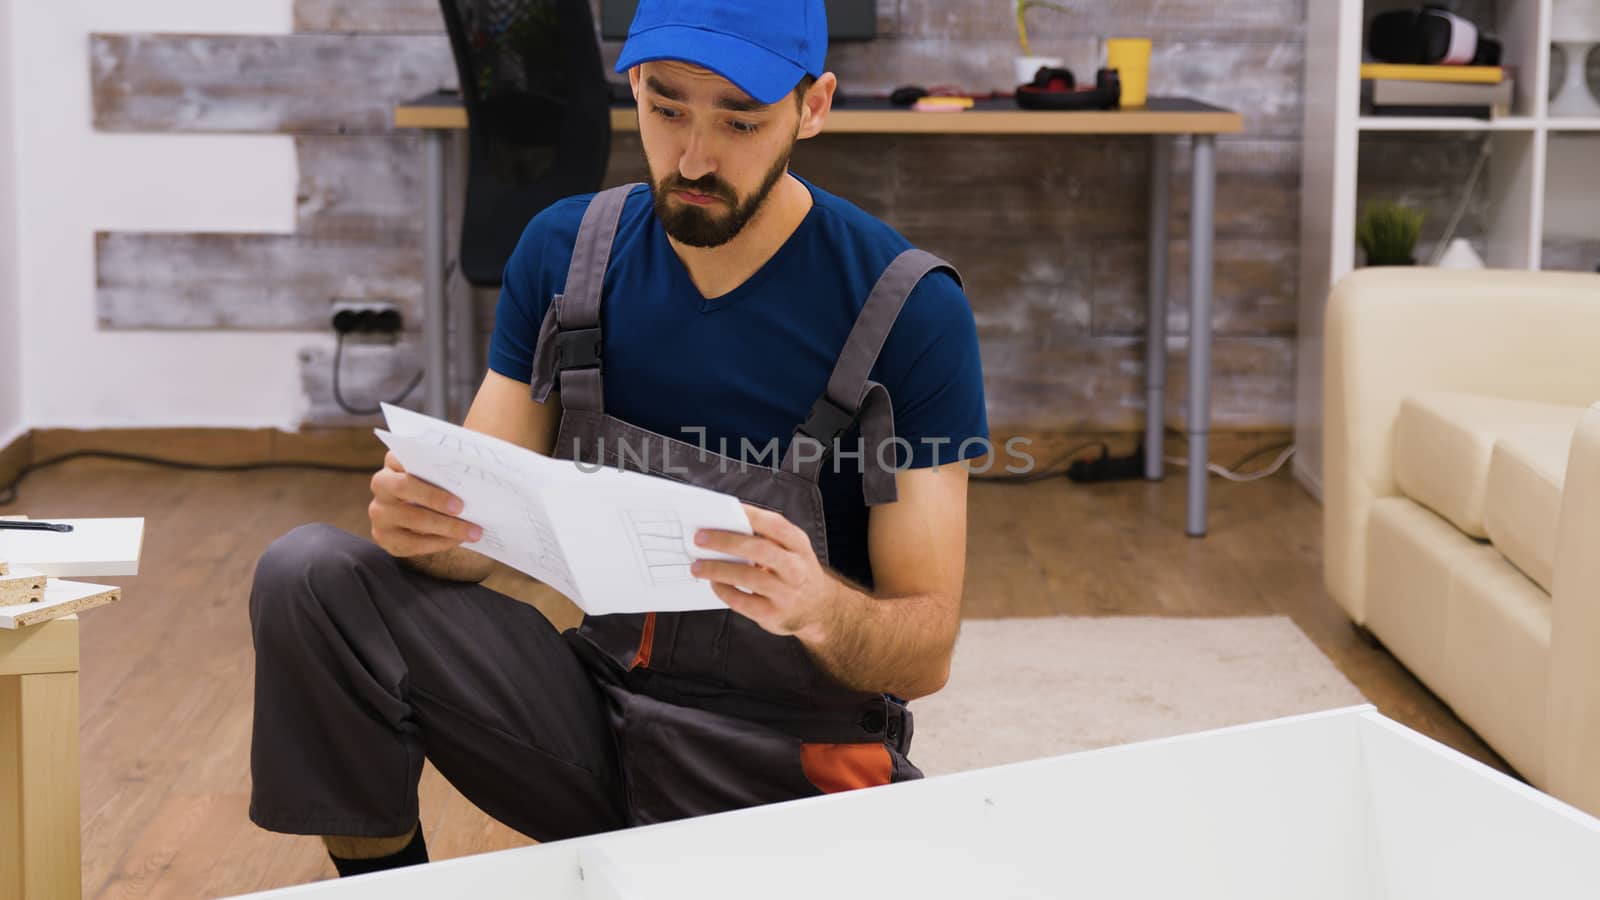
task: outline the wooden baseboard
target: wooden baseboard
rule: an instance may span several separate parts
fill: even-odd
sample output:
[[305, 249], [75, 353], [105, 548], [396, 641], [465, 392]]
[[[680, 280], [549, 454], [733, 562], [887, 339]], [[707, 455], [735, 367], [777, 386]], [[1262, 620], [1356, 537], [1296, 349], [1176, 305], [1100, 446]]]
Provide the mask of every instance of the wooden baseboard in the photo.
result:
[[[206, 465], [234, 465], [267, 462], [297, 461], [376, 468], [382, 465], [386, 449], [369, 428], [329, 427], [290, 432], [273, 429], [188, 428], [75, 430], [71, 429], [36, 429], [0, 451], [0, 485], [9, 483], [25, 465], [83, 451], [114, 451]], [[1003, 453], [1012, 438], [1025, 438], [1032, 443], [1020, 445], [1042, 467], [1058, 460], [1069, 451], [1091, 442], [1104, 442], [1113, 454], [1125, 454], [1138, 448], [1141, 433], [1113, 432], [1040, 433], [998, 430], [992, 433], [993, 445]], [[1253, 454], [1261, 454], [1247, 466], [1253, 470], [1269, 464], [1273, 455], [1264, 451], [1289, 444], [1294, 436], [1287, 428], [1270, 430], [1213, 432], [1210, 444], [1210, 461], [1231, 468]], [[1187, 453], [1184, 439], [1169, 431], [1164, 450], [1165, 456], [1183, 458]], [[1073, 454], [1073, 458], [1098, 454], [1098, 448]]]
[[32, 459], [32, 433], [25, 431], [7, 445], [0, 449], [0, 490], [13, 482]]
[[375, 470], [382, 465], [386, 449], [369, 428], [329, 427], [290, 432], [273, 429], [184, 428], [78, 430], [74, 429], [36, 429], [32, 432], [30, 460], [38, 463], [74, 452], [111, 451], [206, 465], [236, 465], [266, 462], [302, 461], [323, 464], [368, 467]]
[[[1028, 438], [1032, 444], [1017, 445], [1033, 457], [1038, 467], [1065, 466], [1068, 453], [1072, 459], [1099, 456], [1099, 447], [1080, 449], [1093, 442], [1103, 442], [1113, 455], [1123, 455], [1135, 451], [1142, 441], [1143, 432], [1093, 432], [1043, 433], [994, 430], [991, 435], [993, 445], [1000, 453], [995, 466], [1004, 465], [1007, 442], [1014, 438]], [[1245, 470], [1253, 471], [1269, 465], [1276, 455], [1268, 450], [1285, 447], [1294, 441], [1292, 430], [1286, 428], [1248, 431], [1221, 431], [1211, 433], [1208, 454], [1211, 463], [1234, 469], [1249, 457]], [[1164, 456], [1183, 459], [1187, 457], [1186, 439], [1169, 430], [1165, 439]]]

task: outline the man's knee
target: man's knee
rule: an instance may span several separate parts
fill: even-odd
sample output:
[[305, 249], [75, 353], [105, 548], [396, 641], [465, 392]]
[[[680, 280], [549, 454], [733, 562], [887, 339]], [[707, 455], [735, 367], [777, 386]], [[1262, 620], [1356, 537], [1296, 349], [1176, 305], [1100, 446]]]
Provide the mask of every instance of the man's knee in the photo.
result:
[[360, 570], [392, 560], [385, 551], [369, 541], [327, 523], [315, 523], [297, 527], [270, 544], [257, 563], [250, 599], [250, 616], [258, 645], [276, 635], [296, 632], [322, 613], [321, 604], [330, 594], [346, 592]]

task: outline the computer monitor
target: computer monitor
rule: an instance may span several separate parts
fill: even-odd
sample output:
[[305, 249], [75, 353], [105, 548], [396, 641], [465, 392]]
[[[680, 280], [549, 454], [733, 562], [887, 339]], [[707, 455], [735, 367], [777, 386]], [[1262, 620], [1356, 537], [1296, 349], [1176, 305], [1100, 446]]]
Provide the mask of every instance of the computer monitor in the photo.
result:
[[[876, 36], [876, 3], [872, 0], [825, 0], [831, 41], [871, 40]], [[601, 0], [601, 36], [607, 40], [625, 40], [637, 8], [638, 0]]]

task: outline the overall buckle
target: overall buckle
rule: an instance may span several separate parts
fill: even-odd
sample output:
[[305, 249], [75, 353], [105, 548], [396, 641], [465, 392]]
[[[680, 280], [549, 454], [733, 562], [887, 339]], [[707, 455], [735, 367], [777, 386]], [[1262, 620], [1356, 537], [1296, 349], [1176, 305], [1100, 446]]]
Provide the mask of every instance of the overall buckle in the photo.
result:
[[822, 444], [825, 450], [855, 421], [857, 414], [847, 410], [833, 402], [825, 393], [813, 405], [807, 419], [800, 427], [800, 431]]
[[556, 366], [559, 371], [600, 368], [602, 356], [602, 335], [601, 328], [597, 326], [591, 328], [557, 331], [555, 336], [556, 344]]

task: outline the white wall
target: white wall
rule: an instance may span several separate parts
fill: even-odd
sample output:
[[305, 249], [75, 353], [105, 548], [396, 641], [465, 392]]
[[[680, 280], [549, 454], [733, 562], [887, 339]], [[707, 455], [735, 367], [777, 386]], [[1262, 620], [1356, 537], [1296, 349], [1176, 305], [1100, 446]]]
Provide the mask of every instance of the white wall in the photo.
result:
[[12, 0], [0, 0], [0, 450], [9, 445], [23, 429], [23, 385], [21, 379], [16, 238], [15, 159], [12, 139], [16, 129], [13, 120], [13, 36], [11, 26]]
[[94, 237], [95, 230], [288, 233], [294, 229], [296, 170], [292, 139], [282, 136], [154, 135], [103, 134], [93, 131], [88, 49], [90, 32], [284, 33], [290, 31], [292, 0], [15, 0], [12, 11], [12, 59], [18, 87], [14, 97], [21, 361], [24, 372], [21, 419], [30, 427], [295, 426], [302, 410], [296, 351], [316, 338], [286, 333], [104, 332], [96, 328]]

